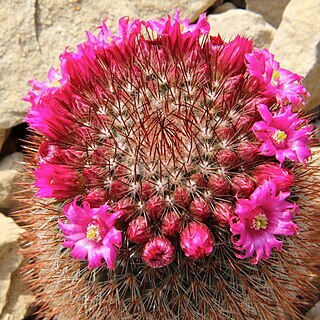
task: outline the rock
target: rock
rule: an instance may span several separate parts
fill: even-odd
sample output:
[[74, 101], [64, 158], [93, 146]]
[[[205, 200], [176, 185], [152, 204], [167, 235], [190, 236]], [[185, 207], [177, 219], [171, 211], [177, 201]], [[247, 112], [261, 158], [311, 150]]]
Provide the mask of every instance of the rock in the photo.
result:
[[0, 213], [0, 231], [1, 229], [0, 238], [0, 320], [23, 320], [28, 313], [29, 308], [34, 299], [27, 291], [25, 286], [22, 281], [20, 273], [19, 267], [23, 258], [19, 251], [18, 239], [23, 230], [15, 224], [12, 218], [7, 217]]
[[0, 153], [2, 148], [2, 147], [8, 136], [10, 132], [10, 130], [4, 129], [0, 129]]
[[11, 218], [7, 217], [0, 213], [0, 273], [0, 314], [1, 314], [7, 302], [7, 293], [10, 287], [11, 283], [11, 276], [13, 272], [17, 269], [20, 264], [22, 260], [22, 256], [18, 253], [19, 247], [17, 243], [17, 240], [21, 231], [21, 230], [14, 222]]
[[248, 36], [253, 38], [256, 47], [261, 47], [268, 48], [273, 38], [275, 33], [275, 29], [270, 25], [264, 21], [262, 16], [258, 14], [244, 10], [238, 9], [233, 9], [223, 13], [215, 15], [209, 15], [208, 20], [211, 25], [212, 29], [211, 33], [214, 34], [220, 33], [221, 36], [227, 40], [234, 37], [238, 34], [245, 36]]
[[319, 320], [320, 318], [320, 300], [306, 315], [306, 319], [311, 320]]
[[13, 201], [12, 194], [15, 189], [14, 183], [16, 182], [19, 175], [18, 169], [22, 166], [19, 164], [23, 158], [22, 153], [16, 152], [4, 158], [0, 163], [0, 208], [9, 208], [13, 205]]
[[13, 0], [3, 2], [0, 7], [0, 18], [1, 22], [0, 35], [1, 40], [0, 47], [1, 62], [0, 67], [0, 129], [6, 129], [14, 126], [22, 122], [28, 105], [22, 101], [28, 90], [27, 81], [33, 78], [45, 79], [47, 71], [51, 66], [57, 66], [60, 53], [68, 46], [73, 47], [86, 38], [85, 30], [94, 31], [99, 24], [108, 17], [108, 24], [112, 30], [116, 30], [118, 19], [123, 16], [146, 18], [163, 16], [168, 13], [174, 14], [175, 8], [180, 8], [183, 17], [188, 17], [194, 20], [217, 0], [177, 0], [173, 1], [133, 0], [108, 1], [98, 0], [87, 1], [75, 0], [58, 0], [54, 1], [40, 0]]
[[11, 284], [9, 289], [7, 293], [7, 303], [4, 308], [0, 316], [0, 320], [21, 320], [30, 315], [30, 311], [32, 311], [31, 306], [35, 299], [27, 290], [26, 286], [23, 282], [20, 272], [19, 268], [14, 272], [12, 273], [11, 278]]
[[12, 127], [22, 121], [25, 111], [21, 100], [26, 90], [26, 78], [31, 71], [37, 76], [41, 74], [40, 68], [43, 60], [39, 51], [34, 30], [34, 12], [36, 0], [14, 0], [12, 1], [5, 1], [1, 3], [0, 10], [1, 25], [0, 32], [1, 43], [0, 44], [0, 54], [1, 58], [0, 71], [0, 129], [6, 129]]
[[227, 3], [224, 3], [218, 6], [213, 12], [213, 14], [216, 14], [223, 13], [229, 10], [230, 10], [238, 8], [233, 4], [229, 2], [225, 2]]
[[193, 21], [197, 19], [200, 14], [220, 0], [206, 0], [208, 1], [200, 0], [183, 0], [165, 1], [143, 0], [134, 0], [130, 2], [133, 3], [133, 7], [135, 8], [134, 12], [136, 16], [141, 18], [148, 19], [162, 17], [166, 16], [168, 14], [173, 14], [175, 9], [178, 8], [181, 12], [182, 17], [189, 18]]
[[270, 47], [270, 51], [274, 53], [276, 60], [280, 61], [280, 66], [305, 77], [304, 83], [311, 96], [307, 101], [306, 110], [310, 110], [320, 104], [320, 87], [319, 83], [320, 65], [320, 12], [320, 5], [319, 1], [305, 0], [291, 0], [285, 9], [283, 14], [283, 18]]
[[267, 22], [276, 28], [278, 27], [282, 19], [282, 15], [285, 8], [289, 2], [291, 0], [283, 0], [269, 1], [268, 1], [267, 5], [265, 0], [246, 0], [247, 7], [246, 8], [251, 11], [262, 15]]

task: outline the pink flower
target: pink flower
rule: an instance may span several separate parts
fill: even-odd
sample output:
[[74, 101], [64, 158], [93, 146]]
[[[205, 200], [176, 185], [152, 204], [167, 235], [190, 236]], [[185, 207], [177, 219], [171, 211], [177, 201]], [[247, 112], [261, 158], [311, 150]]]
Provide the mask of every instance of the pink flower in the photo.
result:
[[263, 120], [255, 123], [252, 128], [257, 138], [263, 142], [259, 149], [261, 154], [267, 156], [275, 156], [278, 161], [282, 164], [286, 158], [298, 162], [305, 164], [307, 159], [311, 154], [310, 149], [307, 147], [309, 143], [309, 136], [312, 131], [312, 127], [307, 125], [303, 127], [301, 127], [305, 122], [305, 120], [299, 118], [297, 114], [292, 112], [290, 106], [285, 107], [275, 115], [272, 114], [266, 105], [260, 104], [258, 107], [259, 112]]
[[224, 44], [218, 52], [217, 68], [222, 72], [231, 76], [237, 75], [243, 72], [245, 68], [245, 56], [252, 51], [253, 47], [253, 41], [241, 36], [237, 36], [234, 40]]
[[235, 212], [236, 215], [230, 224], [233, 235], [232, 240], [236, 249], [245, 252], [240, 254], [236, 254], [237, 257], [243, 259], [254, 256], [250, 262], [255, 265], [261, 259], [268, 259], [273, 248], [279, 251], [282, 249], [282, 241], [277, 239], [274, 235], [292, 235], [299, 232], [299, 228], [292, 220], [294, 216], [294, 212], [298, 210], [297, 205], [285, 200], [290, 196], [289, 192], [278, 192], [276, 185], [272, 180], [266, 180], [251, 194], [250, 199], [238, 199]]
[[34, 173], [36, 180], [34, 185], [38, 188], [36, 195], [38, 197], [49, 198], [66, 199], [74, 196], [78, 194], [80, 189], [82, 188], [82, 184], [79, 173], [75, 170], [65, 165], [53, 164], [48, 164], [40, 163], [37, 169], [36, 168]]
[[62, 77], [57, 70], [56, 70], [52, 67], [51, 67], [48, 72], [48, 80], [50, 81], [45, 81], [41, 82], [35, 79], [29, 81], [29, 83], [33, 86], [32, 90], [28, 92], [27, 96], [23, 100], [28, 101], [32, 104], [36, 104], [39, 103], [39, 102], [43, 96], [56, 92], [59, 88], [60, 87], [65, 84], [66, 81]]
[[257, 166], [253, 171], [253, 177], [257, 182], [258, 184], [262, 184], [263, 181], [266, 180], [270, 179], [275, 184], [278, 191], [285, 191], [289, 189], [292, 185], [294, 181], [294, 175], [287, 169], [283, 168], [278, 164], [270, 162], [268, 162]]
[[118, 33], [115, 35], [110, 31], [104, 22], [100, 27], [100, 33], [96, 36], [89, 32], [87, 32], [88, 42], [89, 43], [94, 46], [101, 47], [101, 46], [105, 48], [112, 46], [117, 45], [121, 46], [124, 41], [129, 45], [133, 43], [137, 36], [141, 32], [141, 28], [145, 22], [135, 19], [130, 22], [128, 17], [122, 17], [119, 21]]
[[205, 224], [197, 222], [190, 222], [187, 226], [180, 234], [180, 245], [186, 256], [195, 259], [209, 255], [213, 249], [214, 239], [211, 231]]
[[168, 265], [172, 263], [174, 259], [175, 255], [175, 251], [174, 247], [170, 241], [166, 238], [157, 236], [147, 242], [143, 249], [142, 254], [142, 258], [145, 263], [149, 266], [153, 268], [160, 268]]
[[262, 86], [260, 92], [266, 96], [273, 97], [274, 95], [280, 104], [284, 104], [284, 102], [290, 102], [295, 105], [304, 104], [304, 97], [309, 96], [301, 81], [302, 77], [287, 70], [280, 68], [279, 63], [274, 60], [274, 55], [270, 53], [267, 49], [256, 49], [251, 53], [246, 54], [247, 66], [247, 70], [250, 75], [258, 80]]
[[76, 197], [73, 202], [65, 206], [63, 210], [66, 217], [69, 223], [66, 223], [59, 219], [59, 227], [62, 231], [65, 238], [64, 246], [71, 249], [71, 256], [76, 259], [81, 260], [88, 259], [88, 264], [89, 268], [101, 267], [103, 265], [101, 260], [104, 259], [109, 269], [114, 269], [117, 253], [117, 248], [121, 247], [122, 241], [122, 235], [120, 231], [115, 228], [115, 224], [121, 213], [120, 211], [114, 212], [111, 207], [106, 204], [98, 208], [90, 208], [90, 206], [85, 200], [81, 206], [76, 205], [79, 197]]
[[183, 35], [184, 34], [189, 35], [193, 35], [194, 37], [198, 37], [203, 34], [208, 34], [210, 29], [210, 25], [207, 21], [205, 14], [201, 14], [196, 24], [190, 24], [190, 19], [180, 20], [180, 11], [176, 10], [174, 18], [169, 15], [167, 18], [163, 18], [158, 20], [151, 20], [147, 21], [146, 25], [151, 29], [156, 32], [160, 35], [167, 35], [171, 38], [175, 38], [179, 35]]
[[29, 101], [32, 105], [27, 114], [25, 121], [28, 122], [29, 126], [47, 137], [53, 140], [60, 141], [60, 142], [65, 140], [69, 137], [73, 124], [71, 120], [72, 116], [68, 116], [67, 111], [62, 107], [61, 100], [59, 103], [57, 100], [57, 96], [61, 95], [60, 91], [51, 90], [32, 97], [32, 92], [36, 91], [35, 89], [29, 92], [29, 96], [24, 99], [25, 101]]
[[72, 123], [67, 116], [67, 113], [61, 103], [63, 100], [61, 98], [59, 103], [56, 98], [61, 97], [60, 90], [66, 83], [66, 79], [59, 74], [54, 68], [50, 68], [48, 75], [48, 81], [39, 82], [35, 79], [28, 82], [34, 87], [28, 93], [24, 100], [30, 103], [31, 105], [25, 120], [29, 124], [31, 128], [36, 130], [54, 140], [59, 140], [63, 139], [67, 136]]

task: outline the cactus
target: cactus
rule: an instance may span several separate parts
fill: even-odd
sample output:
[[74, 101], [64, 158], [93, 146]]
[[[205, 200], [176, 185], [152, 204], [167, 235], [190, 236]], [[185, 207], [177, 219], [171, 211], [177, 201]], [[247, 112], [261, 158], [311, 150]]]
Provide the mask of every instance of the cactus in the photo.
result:
[[209, 26], [203, 14], [195, 25], [180, 19], [178, 11], [174, 17], [148, 21], [120, 19], [118, 33], [113, 35], [103, 23], [98, 36], [88, 33], [88, 40], [78, 46], [75, 52], [65, 51], [60, 57], [60, 71], [50, 68], [46, 82], [31, 81], [33, 88], [25, 98], [31, 105], [26, 120], [30, 127], [30, 142], [26, 146], [26, 164], [24, 206], [16, 215], [26, 230], [22, 240], [23, 252], [31, 260], [23, 271], [39, 304], [39, 315], [46, 319], [301, 319], [305, 305], [314, 298], [311, 280], [314, 258], [313, 253], [320, 239], [314, 224], [319, 218], [319, 202], [313, 176], [318, 168], [307, 162], [311, 155], [310, 146], [313, 142], [313, 128], [303, 113], [304, 99], [309, 95], [301, 82], [301, 77], [280, 67], [268, 50], [255, 48], [251, 40], [239, 36], [228, 42], [209, 34]]

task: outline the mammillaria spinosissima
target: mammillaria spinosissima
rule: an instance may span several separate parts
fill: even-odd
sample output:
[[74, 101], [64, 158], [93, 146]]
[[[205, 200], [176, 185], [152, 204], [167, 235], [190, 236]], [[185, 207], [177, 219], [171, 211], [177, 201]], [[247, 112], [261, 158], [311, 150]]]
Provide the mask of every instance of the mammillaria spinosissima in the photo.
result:
[[39, 314], [46, 319], [166, 319], [300, 319], [303, 303], [311, 299], [312, 287], [309, 281], [312, 270], [312, 250], [320, 238], [313, 225], [318, 217], [315, 186], [312, 180], [313, 168], [305, 163], [311, 155], [312, 128], [303, 114], [304, 99], [308, 94], [301, 82], [301, 77], [281, 68], [269, 51], [255, 48], [251, 40], [239, 36], [228, 42], [209, 34], [209, 26], [203, 14], [195, 25], [180, 19], [178, 11], [174, 17], [147, 21], [120, 19], [118, 33], [113, 35], [103, 23], [97, 37], [90, 33], [86, 42], [79, 44], [75, 52], [64, 51], [60, 57], [60, 70], [50, 69], [47, 82], [30, 81], [33, 87], [25, 99], [31, 104], [27, 117], [32, 141], [27, 148], [28, 190], [25, 195], [26, 207], [17, 214], [25, 229], [23, 251], [30, 261], [24, 272], [39, 302]]

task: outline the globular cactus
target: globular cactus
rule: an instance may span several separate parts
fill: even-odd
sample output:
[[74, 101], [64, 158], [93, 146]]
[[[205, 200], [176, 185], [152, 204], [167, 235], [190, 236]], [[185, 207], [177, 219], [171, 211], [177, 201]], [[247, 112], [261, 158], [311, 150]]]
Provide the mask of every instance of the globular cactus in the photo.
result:
[[301, 82], [301, 77], [281, 68], [268, 50], [255, 48], [251, 40], [240, 36], [228, 42], [209, 34], [209, 26], [203, 14], [195, 25], [180, 19], [178, 11], [174, 17], [147, 21], [120, 19], [118, 33], [113, 35], [103, 23], [97, 37], [88, 32], [88, 40], [78, 46], [75, 52], [64, 51], [60, 57], [60, 71], [51, 68], [46, 82], [31, 81], [33, 88], [25, 98], [31, 105], [26, 120], [30, 127], [30, 143], [26, 146], [25, 207], [16, 214], [26, 230], [23, 239], [23, 252], [31, 260], [23, 272], [39, 304], [39, 316], [47, 319], [301, 319], [305, 304], [313, 299], [312, 275], [315, 250], [319, 241], [316, 222], [319, 217], [319, 202], [314, 176], [317, 168], [308, 163], [313, 127], [303, 113], [304, 99], [308, 94]]

